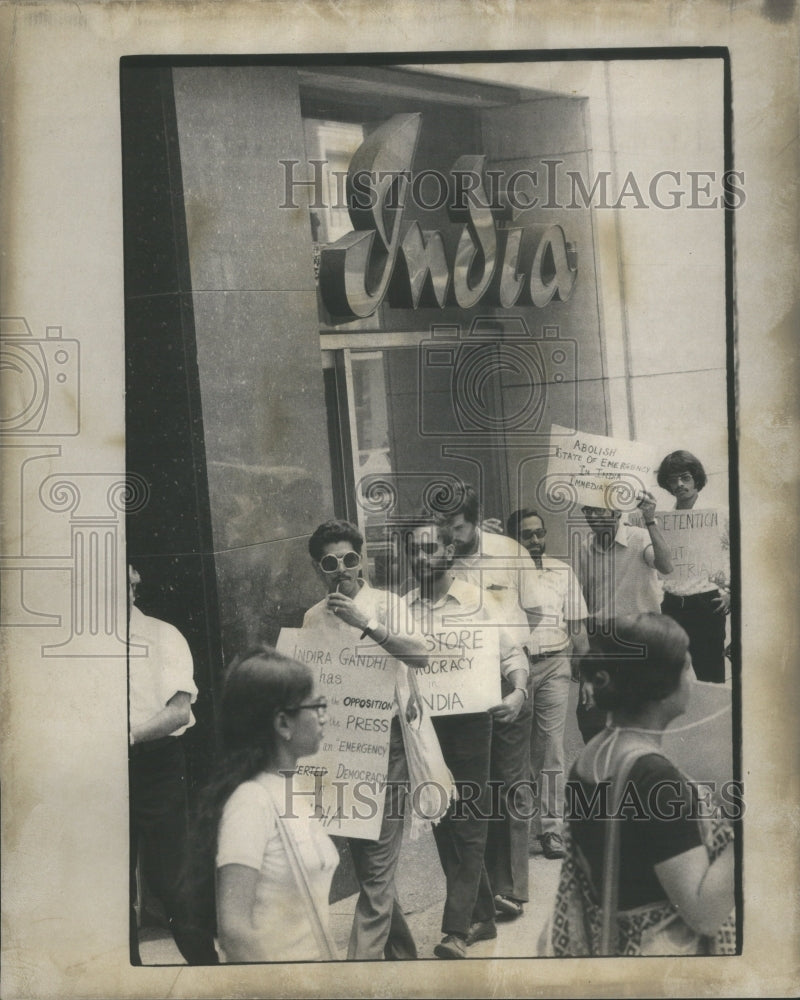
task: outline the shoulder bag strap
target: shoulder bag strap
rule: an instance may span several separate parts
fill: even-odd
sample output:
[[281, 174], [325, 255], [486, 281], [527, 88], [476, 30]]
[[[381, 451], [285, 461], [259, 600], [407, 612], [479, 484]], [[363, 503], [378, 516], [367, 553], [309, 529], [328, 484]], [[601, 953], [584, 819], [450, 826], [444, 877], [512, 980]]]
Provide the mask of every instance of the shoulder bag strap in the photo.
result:
[[623, 755], [610, 789], [610, 803], [611, 813], [607, 822], [604, 843], [601, 902], [601, 927], [599, 955], [616, 955], [618, 946], [617, 935], [618, 931], [617, 922], [620, 856], [620, 823], [616, 816], [624, 793], [624, 788], [633, 766], [640, 757], [660, 751], [650, 743], [650, 745], [633, 747]]
[[278, 833], [289, 863], [298, 891], [307, 911], [313, 934], [323, 960], [336, 961], [338, 957], [336, 945], [328, 929], [326, 922], [319, 913], [311, 887], [308, 872], [295, 840], [287, 826], [284, 818], [280, 816], [270, 791], [267, 787], [270, 802], [274, 811]]

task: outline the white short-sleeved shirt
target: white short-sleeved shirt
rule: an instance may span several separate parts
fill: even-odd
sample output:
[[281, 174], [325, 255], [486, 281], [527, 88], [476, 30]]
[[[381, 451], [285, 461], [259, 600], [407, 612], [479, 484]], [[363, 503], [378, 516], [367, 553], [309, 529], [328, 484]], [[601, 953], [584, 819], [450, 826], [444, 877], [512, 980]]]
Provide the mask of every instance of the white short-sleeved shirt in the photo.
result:
[[[216, 864], [217, 870], [232, 863], [255, 869], [259, 873], [252, 921], [260, 930], [261, 949], [251, 959], [257, 961], [323, 960], [315, 938], [306, 902], [301, 895], [277, 826], [279, 814], [286, 815], [287, 778], [280, 775], [263, 773], [238, 786], [225, 804], [219, 826]], [[309, 886], [321, 918], [327, 923], [331, 880], [339, 861], [338, 852], [319, 821], [311, 813], [314, 804], [305, 795], [290, 796], [290, 811], [294, 817], [285, 819], [285, 829], [295, 845], [308, 874]]]
[[[198, 693], [193, 676], [193, 662], [188, 644], [178, 629], [168, 623], [143, 614], [135, 605], [130, 609], [129, 636], [131, 651], [129, 659], [129, 675], [130, 689], [129, 712], [131, 728], [142, 725], [163, 709], [176, 693], [185, 692], [190, 695], [192, 704], [196, 701]], [[189, 724], [176, 730], [170, 735], [178, 736], [195, 723], [191, 711]]]
[[590, 615], [602, 621], [625, 615], [647, 612], [659, 613], [662, 599], [662, 585], [654, 565], [653, 546], [648, 532], [644, 529], [619, 523], [613, 544], [607, 549], [600, 548], [593, 533], [584, 538], [578, 553], [577, 572]]
[[530, 655], [551, 653], [565, 649], [571, 639], [566, 623], [583, 621], [589, 616], [578, 579], [570, 566], [558, 559], [543, 554], [541, 571], [531, 561], [531, 565], [521, 579], [520, 601], [526, 611], [536, 609], [541, 622], [532, 629], [527, 645]]
[[530, 557], [527, 551], [515, 540], [504, 535], [476, 529], [478, 545], [477, 552], [467, 556], [457, 556], [453, 563], [452, 570], [457, 579], [463, 580], [483, 590], [500, 592], [508, 591], [515, 601], [519, 597], [521, 575], [526, 571], [530, 563]]

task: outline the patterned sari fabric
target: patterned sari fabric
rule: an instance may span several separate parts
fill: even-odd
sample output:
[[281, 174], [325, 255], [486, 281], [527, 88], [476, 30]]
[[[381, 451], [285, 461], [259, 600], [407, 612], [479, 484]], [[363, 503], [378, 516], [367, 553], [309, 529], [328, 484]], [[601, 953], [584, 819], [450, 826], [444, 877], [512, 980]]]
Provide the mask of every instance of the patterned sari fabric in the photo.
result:
[[[544, 953], [558, 957], [600, 956], [602, 911], [589, 875], [588, 866], [579, 848], [573, 843], [567, 824], [564, 835], [566, 854], [562, 866], [553, 915], [545, 932]], [[617, 913], [617, 955], [630, 956], [736, 954], [735, 913], [731, 915], [713, 938], [700, 936], [685, 923], [668, 900]], [[734, 836], [730, 825], [718, 820], [703, 821], [704, 837], [710, 860], [715, 859]]]

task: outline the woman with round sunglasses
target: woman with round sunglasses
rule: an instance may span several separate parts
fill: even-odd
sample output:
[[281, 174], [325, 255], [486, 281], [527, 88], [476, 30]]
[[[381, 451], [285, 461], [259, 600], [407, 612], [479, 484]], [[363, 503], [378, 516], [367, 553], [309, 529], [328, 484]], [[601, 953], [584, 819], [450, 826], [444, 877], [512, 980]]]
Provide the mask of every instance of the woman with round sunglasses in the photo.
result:
[[314, 679], [309, 667], [263, 646], [252, 649], [231, 663], [226, 675], [221, 708], [223, 752], [201, 800], [185, 881], [186, 891], [197, 910], [213, 917], [212, 899], [216, 901], [216, 925], [224, 962], [246, 962], [322, 960], [334, 957], [328, 924], [328, 900], [331, 881], [339, 859], [334, 845], [310, 810], [314, 803], [306, 796], [292, 793], [291, 783], [299, 759], [317, 752], [323, 735], [327, 708], [325, 700], [314, 696]]

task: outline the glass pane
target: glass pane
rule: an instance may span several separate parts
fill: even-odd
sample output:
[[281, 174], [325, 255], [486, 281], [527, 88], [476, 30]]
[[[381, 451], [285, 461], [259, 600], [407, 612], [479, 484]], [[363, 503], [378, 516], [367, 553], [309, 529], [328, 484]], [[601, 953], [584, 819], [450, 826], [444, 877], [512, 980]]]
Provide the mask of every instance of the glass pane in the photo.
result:
[[[309, 119], [304, 119], [306, 151], [308, 160], [322, 160], [322, 207], [316, 207], [310, 211], [313, 242], [320, 244], [330, 244], [352, 231], [353, 226], [347, 210], [345, 178], [352, 155], [364, 141], [364, 130], [361, 124]], [[309, 176], [313, 175], [309, 167]]]
[[351, 363], [357, 451], [356, 462], [356, 481], [368, 476], [388, 474], [392, 471], [388, 410], [384, 364], [384, 351], [365, 353], [355, 353], [351, 355]]

